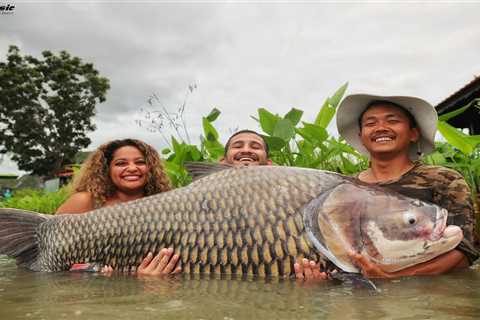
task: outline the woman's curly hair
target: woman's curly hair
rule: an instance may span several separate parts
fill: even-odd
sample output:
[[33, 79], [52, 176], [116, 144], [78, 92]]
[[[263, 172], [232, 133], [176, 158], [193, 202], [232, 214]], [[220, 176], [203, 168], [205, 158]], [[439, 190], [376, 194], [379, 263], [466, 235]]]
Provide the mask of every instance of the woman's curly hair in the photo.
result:
[[113, 140], [98, 147], [96, 151], [92, 153], [82, 165], [79, 174], [76, 175], [73, 182], [73, 192], [88, 192], [92, 194], [95, 208], [102, 207], [108, 199], [114, 195], [116, 188], [111, 179], [109, 172], [109, 167], [113, 157], [114, 152], [118, 149], [125, 146], [132, 146], [138, 149], [144, 155], [146, 163], [149, 169], [147, 175], [147, 182], [145, 186], [145, 196], [147, 196], [171, 190], [171, 185], [170, 180], [165, 171], [164, 166], [157, 151], [147, 144], [139, 140], [133, 139], [124, 139], [122, 140]]

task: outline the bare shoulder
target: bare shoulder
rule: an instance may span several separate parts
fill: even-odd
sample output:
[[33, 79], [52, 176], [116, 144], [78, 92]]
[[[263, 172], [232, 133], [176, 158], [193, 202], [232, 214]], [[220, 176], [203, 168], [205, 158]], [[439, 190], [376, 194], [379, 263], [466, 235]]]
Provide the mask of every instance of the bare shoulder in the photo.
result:
[[94, 209], [94, 204], [92, 195], [88, 192], [77, 192], [72, 195], [57, 209], [56, 214], [75, 214], [82, 213], [90, 211]]

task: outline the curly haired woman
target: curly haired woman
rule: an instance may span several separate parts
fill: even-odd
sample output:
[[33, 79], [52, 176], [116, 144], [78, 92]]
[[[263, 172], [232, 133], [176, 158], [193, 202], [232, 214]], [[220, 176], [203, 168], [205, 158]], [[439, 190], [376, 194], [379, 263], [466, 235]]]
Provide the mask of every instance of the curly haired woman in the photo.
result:
[[[73, 193], [57, 211], [57, 214], [79, 214], [103, 207], [138, 199], [147, 196], [171, 190], [170, 181], [165, 171], [158, 152], [149, 145], [141, 141], [133, 139], [112, 140], [100, 146], [93, 152], [82, 166], [80, 172], [74, 180], [73, 185]], [[162, 249], [159, 254], [154, 257], [150, 252], [137, 269], [137, 273], [141, 275], [159, 275], [180, 272], [180, 267], [176, 267], [178, 256], [173, 254], [173, 249]], [[74, 269], [81, 269], [83, 265], [74, 265]], [[105, 271], [112, 271], [109, 266]]]

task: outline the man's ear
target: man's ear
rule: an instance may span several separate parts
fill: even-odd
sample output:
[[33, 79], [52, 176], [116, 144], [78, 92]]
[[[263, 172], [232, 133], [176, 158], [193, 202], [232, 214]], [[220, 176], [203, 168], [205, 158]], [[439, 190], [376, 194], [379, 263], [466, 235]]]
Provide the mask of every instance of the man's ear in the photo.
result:
[[361, 134], [361, 129], [358, 133], [358, 136], [360, 141], [363, 146], [365, 146], [362, 139]]
[[410, 141], [413, 143], [417, 142], [420, 138], [421, 134], [419, 128], [412, 128], [411, 131], [410, 137]]
[[266, 161], [267, 166], [268, 165], [272, 165], [273, 164], [272, 160], [268, 159]]

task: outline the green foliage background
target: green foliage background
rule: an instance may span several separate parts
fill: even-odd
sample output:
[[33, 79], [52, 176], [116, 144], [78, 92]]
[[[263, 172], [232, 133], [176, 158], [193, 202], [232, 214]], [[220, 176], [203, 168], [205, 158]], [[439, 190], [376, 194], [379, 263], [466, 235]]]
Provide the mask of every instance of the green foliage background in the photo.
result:
[[0, 208], [14, 208], [48, 214], [53, 214], [62, 203], [67, 199], [70, 194], [69, 187], [65, 187], [56, 192], [45, 192], [41, 190], [31, 189], [25, 189], [16, 191], [13, 197], [7, 200], [0, 201]]

